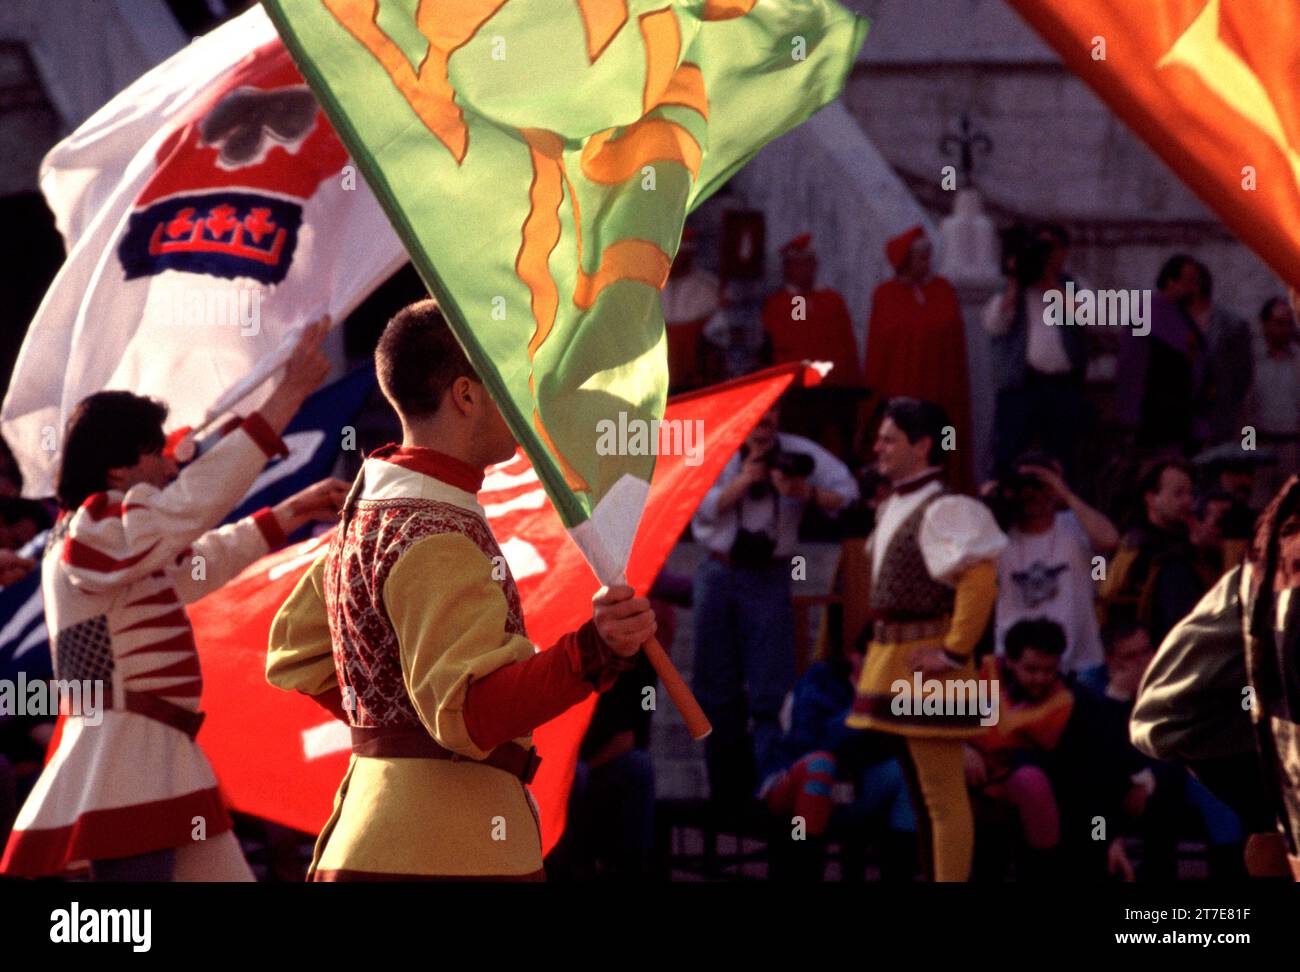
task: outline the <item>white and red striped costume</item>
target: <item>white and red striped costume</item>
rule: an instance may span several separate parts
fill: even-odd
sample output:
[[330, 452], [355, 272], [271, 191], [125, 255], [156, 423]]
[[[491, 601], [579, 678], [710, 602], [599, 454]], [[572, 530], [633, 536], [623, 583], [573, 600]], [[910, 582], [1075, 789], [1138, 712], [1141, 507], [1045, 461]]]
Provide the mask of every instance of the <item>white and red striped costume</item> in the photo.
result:
[[[261, 416], [253, 413], [163, 489], [148, 484], [94, 495], [56, 524], [42, 566], [42, 584], [56, 679], [104, 679], [102, 723], [68, 714], [56, 748], [20, 812], [0, 865], [0, 873], [16, 876], [58, 875], [91, 860], [114, 859], [176, 848], [176, 879], [251, 880], [210, 765], [193, 737], [203, 716], [198, 711], [202, 680], [191, 625], [183, 605], [210, 593], [286, 538], [271, 511], [264, 509], [234, 524], [213, 529], [239, 503], [269, 459], [285, 447]], [[195, 840], [196, 817], [204, 818], [205, 839]]]

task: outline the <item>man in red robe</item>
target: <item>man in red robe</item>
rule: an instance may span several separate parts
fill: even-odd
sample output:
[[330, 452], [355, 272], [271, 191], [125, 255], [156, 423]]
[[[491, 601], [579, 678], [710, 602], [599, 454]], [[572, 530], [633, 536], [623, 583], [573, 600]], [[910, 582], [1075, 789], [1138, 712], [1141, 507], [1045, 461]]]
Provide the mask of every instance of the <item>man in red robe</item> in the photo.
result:
[[958, 490], [969, 492], [973, 486], [973, 446], [965, 330], [957, 294], [947, 279], [931, 274], [931, 245], [919, 225], [888, 241], [884, 250], [897, 276], [880, 284], [874, 292], [869, 322], [864, 381], [881, 401], [901, 395], [939, 403], [949, 415], [955, 431], [955, 458], [950, 458], [950, 476]]
[[838, 290], [815, 287], [817, 261], [810, 234], [805, 233], [787, 242], [780, 250], [783, 263], [784, 287], [770, 295], [763, 306], [762, 321], [773, 365], [804, 360], [830, 362], [835, 366], [819, 387], [792, 391], [782, 412], [787, 430], [812, 438], [841, 458], [847, 458], [856, 438], [859, 397], [864, 397], [860, 354], [847, 305]]
[[784, 286], [766, 299], [762, 315], [763, 325], [771, 347], [772, 364], [779, 364], [807, 359], [829, 361], [835, 366], [823, 384], [856, 387], [861, 385], [858, 349], [848, 308], [839, 292], [829, 288], [816, 288], [817, 257], [812, 247], [812, 234], [803, 234], [786, 243], [780, 250], [783, 262]]

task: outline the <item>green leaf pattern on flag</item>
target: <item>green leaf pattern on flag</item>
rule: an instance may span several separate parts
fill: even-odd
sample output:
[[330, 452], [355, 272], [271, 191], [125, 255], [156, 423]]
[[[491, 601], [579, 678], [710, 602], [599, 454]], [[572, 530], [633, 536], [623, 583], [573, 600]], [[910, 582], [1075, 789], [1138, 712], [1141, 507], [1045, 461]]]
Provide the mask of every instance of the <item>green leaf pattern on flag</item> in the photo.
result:
[[263, 0], [291, 52], [396, 227], [410, 255], [525, 450], [567, 527], [574, 528], [623, 480], [649, 484], [655, 456], [598, 454], [600, 421], [661, 419], [667, 386], [664, 326], [659, 295], [678, 245], [686, 214], [718, 188], [761, 147], [837, 96], [865, 35], [866, 23], [831, 0], [387, 0]]

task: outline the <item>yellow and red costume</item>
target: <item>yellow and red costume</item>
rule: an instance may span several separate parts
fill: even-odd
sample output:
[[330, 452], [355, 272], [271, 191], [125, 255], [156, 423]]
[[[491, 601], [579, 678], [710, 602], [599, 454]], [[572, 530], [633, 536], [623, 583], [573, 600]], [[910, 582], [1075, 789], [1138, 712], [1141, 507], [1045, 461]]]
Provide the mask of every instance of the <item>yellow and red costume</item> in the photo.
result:
[[877, 730], [900, 737], [899, 757], [912, 787], [922, 853], [936, 881], [964, 880], [968, 877], [973, 845], [973, 817], [964, 778], [962, 741], [982, 731], [979, 712], [924, 714], [919, 704], [899, 706], [895, 686], [899, 681], [912, 685], [921, 657], [939, 650], [951, 666], [940, 678], [943, 682], [975, 680], [974, 649], [989, 621], [996, 600], [997, 558], [1007, 541], [985, 506], [970, 497], [948, 494], [936, 468], [898, 485], [878, 510], [876, 529], [865, 543], [871, 565], [869, 591], [856, 593], [869, 604], [874, 627], [847, 725], [853, 728]]
[[1049, 752], [1055, 750], [1073, 713], [1075, 695], [1063, 681], [1059, 681], [1042, 699], [1024, 698], [1013, 691], [1013, 680], [1007, 672], [1005, 659], [985, 657], [980, 677], [997, 683], [999, 692], [998, 721], [972, 740], [972, 745], [982, 753], [985, 759], [991, 795], [1001, 796], [997, 788], [1018, 765], [1018, 758], [1022, 753]]
[[309, 879], [318, 881], [463, 879], [536, 880], [543, 876], [538, 813], [526, 788], [539, 761], [531, 742], [532, 729], [613, 682], [627, 664], [610, 653], [590, 622], [539, 654], [526, 634], [518, 590], [476, 498], [483, 472], [434, 450], [388, 445], [368, 458], [348, 500], [340, 530], [277, 614], [270, 637], [267, 677], [277, 687], [306, 693], [350, 722], [354, 752], [310, 864]]

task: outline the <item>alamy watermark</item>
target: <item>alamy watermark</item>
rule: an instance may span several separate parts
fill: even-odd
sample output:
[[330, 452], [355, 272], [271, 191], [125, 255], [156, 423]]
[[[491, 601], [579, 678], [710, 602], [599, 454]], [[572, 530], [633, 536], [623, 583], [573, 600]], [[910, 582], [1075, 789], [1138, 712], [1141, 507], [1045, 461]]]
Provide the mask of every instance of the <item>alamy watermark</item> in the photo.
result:
[[261, 331], [261, 304], [263, 295], [261, 289], [245, 287], [230, 288], [212, 287], [173, 286], [162, 289], [161, 300], [150, 304], [151, 317], [165, 327], [223, 327], [238, 328], [241, 336], [256, 336]]
[[999, 713], [999, 685], [997, 679], [924, 679], [920, 671], [914, 672], [911, 682], [904, 678], [895, 679], [891, 684], [892, 697], [890, 704], [892, 715], [903, 717], [930, 716], [959, 717], [978, 715], [980, 725], [987, 727], [997, 724]]
[[84, 717], [87, 726], [99, 726], [103, 720], [103, 704], [104, 684], [103, 680], [77, 680], [38, 678], [29, 680], [25, 672], [19, 672], [17, 679], [0, 679], [0, 716], [51, 716], [61, 714]]
[[682, 455], [686, 466], [701, 465], [704, 441], [704, 423], [702, 419], [686, 420], [676, 419], [668, 420], [629, 418], [626, 412], [619, 412], [617, 422], [612, 419], [600, 419], [596, 425], [597, 434], [596, 451], [600, 456], [621, 455]]
[[1134, 336], [1145, 336], [1151, 332], [1151, 290], [1106, 290], [1076, 289], [1074, 281], [1067, 281], [1064, 289], [1058, 288], [1043, 293], [1045, 323], [1055, 326], [1132, 326]]

